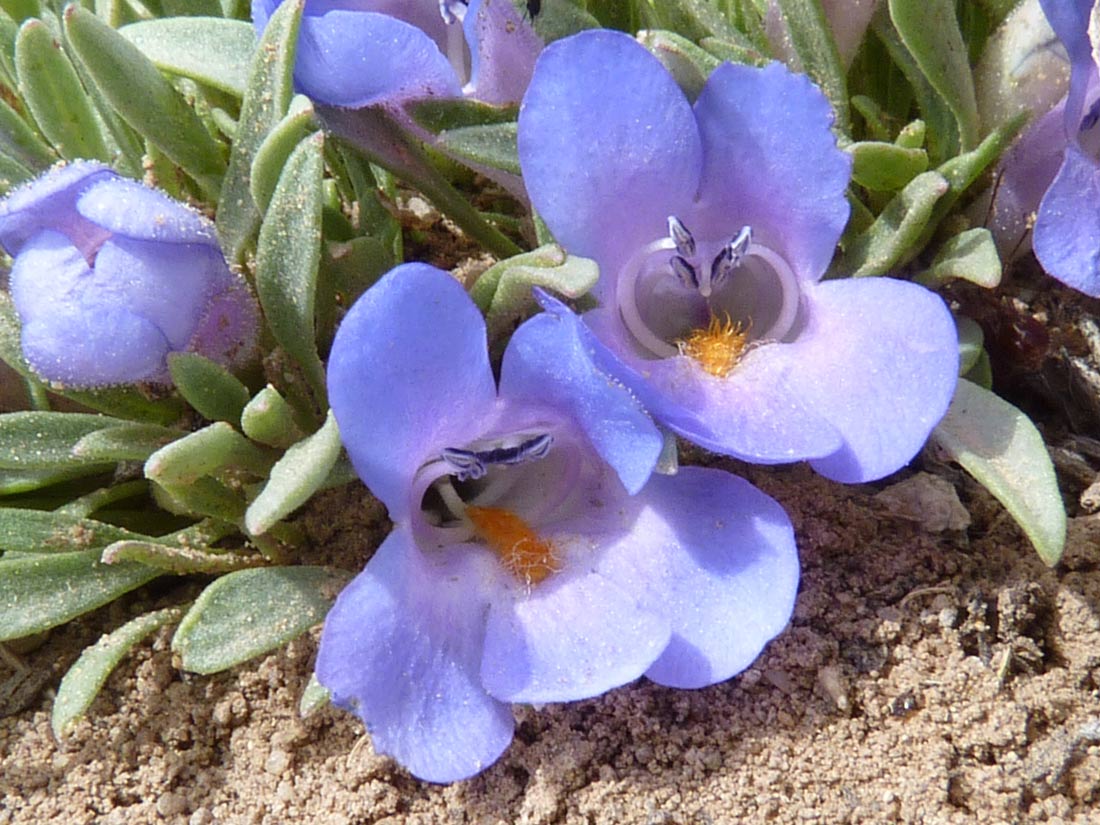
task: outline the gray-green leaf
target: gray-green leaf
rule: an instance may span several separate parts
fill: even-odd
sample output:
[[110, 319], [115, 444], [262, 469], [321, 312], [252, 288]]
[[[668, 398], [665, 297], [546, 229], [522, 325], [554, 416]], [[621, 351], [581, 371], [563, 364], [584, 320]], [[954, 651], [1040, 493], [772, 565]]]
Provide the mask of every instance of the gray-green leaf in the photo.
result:
[[317, 432], [291, 447], [272, 469], [268, 483], [247, 510], [245, 524], [250, 533], [257, 535], [266, 532], [270, 527], [307, 501], [326, 481], [340, 453], [341, 443], [337, 425], [330, 409], [323, 426]]
[[325, 375], [315, 342], [315, 310], [317, 275], [320, 258], [321, 221], [323, 198], [323, 135], [318, 132], [298, 145], [288, 160], [277, 185], [260, 232], [256, 273], [256, 288], [266, 318], [276, 340], [302, 367], [320, 406], [326, 407]]
[[967, 50], [960, 31], [956, 14], [956, 3], [952, 0], [889, 0], [890, 15], [902, 41], [933, 88], [941, 95], [957, 121], [963, 151], [968, 150], [977, 145], [980, 136], [977, 104]]
[[206, 419], [216, 421], [238, 422], [250, 396], [248, 388], [221, 365], [196, 353], [179, 352], [169, 355], [168, 364], [173, 383], [187, 402]]
[[239, 262], [259, 222], [259, 212], [252, 198], [250, 182], [252, 165], [256, 152], [271, 129], [287, 112], [293, 93], [293, 71], [296, 45], [304, 0], [282, 3], [271, 17], [257, 47], [253, 52], [236, 132], [230, 153], [229, 166], [222, 184], [216, 223], [220, 242], [229, 262]]
[[74, 67], [47, 26], [40, 20], [30, 19], [20, 28], [16, 43], [15, 59], [22, 96], [40, 129], [62, 157], [69, 160], [81, 158], [88, 159], [110, 160], [110, 153], [103, 138], [103, 127], [96, 116]]
[[919, 251], [921, 238], [938, 200], [949, 191], [949, 183], [939, 172], [925, 172], [915, 178], [891, 200], [869, 229], [857, 237], [848, 249], [837, 267], [838, 272], [855, 277], [885, 274], [892, 268], [906, 261]]
[[183, 615], [183, 608], [172, 607], [142, 615], [100, 638], [94, 645], [86, 648], [61, 681], [54, 703], [51, 718], [51, 726], [55, 736], [60, 738], [66, 735], [76, 721], [85, 714], [110, 674], [130, 650], [159, 628], [176, 621]]
[[337, 593], [347, 581], [348, 574], [319, 567], [303, 566], [249, 569], [222, 576], [204, 590], [181, 623], [172, 642], [172, 649], [180, 655], [184, 670], [206, 674], [215, 673], [277, 648], [322, 621]]
[[10, 413], [0, 416], [0, 467], [12, 469], [49, 469], [103, 462], [93, 459], [83, 458], [73, 454], [73, 448], [82, 438], [93, 432], [129, 423], [105, 416], [72, 413], [26, 411]]
[[98, 548], [85, 551], [25, 557], [10, 560], [0, 559], [0, 641], [26, 636], [49, 629], [106, 604], [161, 575], [161, 571], [138, 564], [107, 565], [100, 562]]
[[1062, 556], [1066, 534], [1066, 516], [1053, 465], [1039, 432], [1022, 412], [990, 392], [964, 379], [960, 379], [955, 397], [946, 416], [932, 433], [931, 441], [961, 465], [1001, 502], [1025, 532], [1043, 561], [1052, 567]]
[[256, 36], [252, 25], [244, 21], [207, 17], [174, 17], [138, 22], [122, 27], [120, 33], [138, 48], [161, 70], [173, 74], [184, 76], [239, 97], [244, 94], [250, 59], [256, 44]]
[[226, 167], [222, 146], [212, 137], [192, 108], [140, 50], [92, 13], [74, 4], [67, 7], [64, 15], [66, 32], [74, 50], [100, 90], [114, 108], [133, 129], [150, 141], [197, 182], [212, 199], [217, 197]]

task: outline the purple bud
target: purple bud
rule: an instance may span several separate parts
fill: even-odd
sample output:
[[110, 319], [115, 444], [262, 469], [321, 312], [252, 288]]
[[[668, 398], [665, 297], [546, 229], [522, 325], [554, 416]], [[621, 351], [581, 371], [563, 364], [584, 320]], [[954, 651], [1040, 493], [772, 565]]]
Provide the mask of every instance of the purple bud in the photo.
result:
[[28, 363], [43, 379], [81, 389], [137, 382], [168, 383], [167, 354], [178, 351], [196, 352], [230, 367], [247, 361], [255, 349], [259, 310], [245, 281], [230, 271], [216, 240], [213, 224], [200, 213], [158, 191], [122, 177], [98, 163], [83, 161], [56, 167], [0, 202], [0, 243], [14, 258], [10, 281], [12, 299], [22, 325], [22, 347]]

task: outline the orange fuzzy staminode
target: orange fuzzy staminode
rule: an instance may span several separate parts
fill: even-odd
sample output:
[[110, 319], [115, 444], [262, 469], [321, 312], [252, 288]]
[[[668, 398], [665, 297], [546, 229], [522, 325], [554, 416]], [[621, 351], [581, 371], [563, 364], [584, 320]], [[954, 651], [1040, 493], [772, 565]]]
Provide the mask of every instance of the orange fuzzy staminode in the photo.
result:
[[523, 519], [508, 510], [500, 508], [469, 506], [466, 510], [466, 514], [474, 526], [478, 534], [500, 557], [505, 567], [518, 578], [528, 584], [537, 584], [560, 569], [551, 543], [539, 537]]
[[727, 315], [724, 322], [712, 315], [708, 326], [704, 329], [693, 330], [686, 339], [677, 342], [680, 353], [689, 357], [699, 363], [703, 370], [716, 377], [722, 378], [728, 375], [745, 351], [749, 332], [742, 324], [734, 322]]

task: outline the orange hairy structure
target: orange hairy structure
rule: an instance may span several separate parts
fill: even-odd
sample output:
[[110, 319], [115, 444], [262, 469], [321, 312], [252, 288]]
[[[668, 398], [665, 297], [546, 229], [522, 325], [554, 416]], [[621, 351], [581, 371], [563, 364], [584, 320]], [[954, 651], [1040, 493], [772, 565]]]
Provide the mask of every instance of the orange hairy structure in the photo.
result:
[[721, 378], [726, 377], [736, 364], [746, 349], [749, 331], [742, 324], [731, 321], [728, 314], [724, 322], [712, 314], [708, 327], [694, 330], [686, 338], [677, 342], [680, 353], [693, 359], [709, 374]]
[[551, 543], [543, 539], [520, 517], [508, 510], [500, 508], [470, 506], [465, 509], [467, 516], [473, 524], [478, 534], [500, 557], [506, 569], [521, 580], [529, 584], [538, 584], [560, 568]]

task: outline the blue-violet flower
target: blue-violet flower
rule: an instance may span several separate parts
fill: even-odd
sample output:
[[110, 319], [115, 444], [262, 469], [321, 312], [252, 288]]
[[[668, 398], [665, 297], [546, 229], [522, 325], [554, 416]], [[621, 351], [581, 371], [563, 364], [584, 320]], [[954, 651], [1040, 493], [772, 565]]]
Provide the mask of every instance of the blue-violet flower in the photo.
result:
[[258, 308], [244, 280], [230, 271], [218, 244], [212, 223], [194, 210], [160, 192], [120, 176], [98, 162], [80, 161], [54, 168], [0, 202], [0, 244], [14, 259], [10, 280], [11, 296], [22, 325], [21, 338], [23, 353], [31, 368], [46, 380], [80, 389], [135, 382], [168, 383], [167, 357], [170, 352], [194, 351], [228, 366], [240, 364], [253, 354], [258, 326]]
[[956, 383], [958, 335], [944, 301], [921, 286], [884, 277], [821, 281], [850, 212], [845, 196], [851, 164], [830, 133], [831, 111], [822, 93], [808, 80], [775, 63], [762, 69], [727, 63], [715, 69], [693, 106], [663, 66], [633, 39], [611, 31], [589, 31], [555, 42], [542, 52], [520, 111], [519, 149], [523, 175], [533, 205], [563, 247], [599, 262], [601, 273], [595, 292], [602, 306], [584, 316], [589, 329], [615, 355], [602, 364], [635, 392], [654, 415], [675, 432], [714, 451], [765, 464], [810, 459], [818, 472], [841, 481], [866, 481], [893, 472], [913, 457], [948, 407]]
[[[294, 74], [297, 89], [318, 103], [346, 108], [377, 106], [396, 108], [409, 100], [468, 97], [491, 104], [516, 104], [524, 92], [543, 42], [510, 0], [365, 0], [306, 0], [299, 36]], [[252, 0], [252, 18], [257, 31], [262, 31], [282, 0]]]
[[1100, 75], [1088, 32], [1093, 0], [1039, 0], [1045, 15], [1067, 51], [1071, 67], [1069, 89], [1065, 99], [1031, 126], [1004, 160], [995, 203], [997, 229], [1002, 234], [1010, 232], [1018, 236], [1035, 214], [1031, 246], [1044, 270], [1056, 279], [1092, 297], [1100, 296], [1100, 159]]
[[548, 299], [550, 309], [519, 327], [505, 352], [498, 389], [488, 360], [485, 322], [461, 286], [446, 273], [424, 264], [404, 264], [388, 274], [354, 304], [336, 333], [329, 365], [329, 396], [346, 447], [358, 474], [387, 507], [395, 528], [356, 579], [342, 592], [325, 622], [315, 673], [337, 703], [363, 718], [377, 752], [390, 754], [419, 778], [443, 783], [471, 776], [495, 761], [513, 738], [511, 704], [568, 701], [596, 695], [643, 675], [669, 686], [699, 687], [723, 680], [745, 668], [788, 622], [797, 586], [798, 566], [791, 524], [778, 504], [743, 480], [716, 469], [686, 467], [677, 476], [650, 476], [663, 442], [656, 428], [627, 391], [591, 366], [576, 317]]

